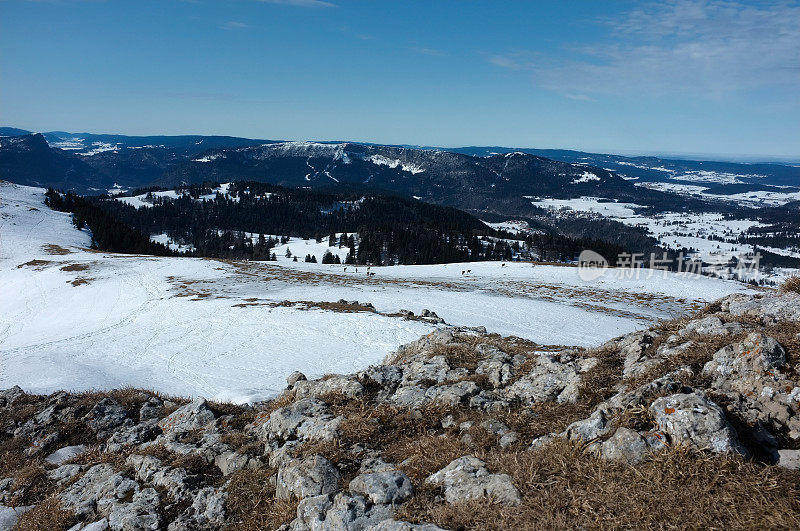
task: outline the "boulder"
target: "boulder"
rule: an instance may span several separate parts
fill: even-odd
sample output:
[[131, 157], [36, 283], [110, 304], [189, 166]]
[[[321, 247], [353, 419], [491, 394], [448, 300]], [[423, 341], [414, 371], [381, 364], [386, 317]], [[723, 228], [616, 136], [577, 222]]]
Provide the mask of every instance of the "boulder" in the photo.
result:
[[134, 494], [130, 503], [115, 504], [113, 508], [108, 515], [108, 527], [113, 531], [133, 531], [158, 530], [160, 526], [160, 518], [158, 511], [160, 500], [158, 493], [152, 488], [146, 488]]
[[408, 344], [401, 346], [395, 352], [388, 355], [384, 360], [384, 364], [391, 365], [409, 361], [418, 358], [427, 358], [430, 352], [439, 346], [451, 343], [456, 339], [452, 331], [445, 329], [438, 329]]
[[612, 437], [602, 443], [599, 451], [601, 456], [606, 459], [633, 465], [638, 464], [644, 460], [650, 450], [649, 446], [645, 438], [637, 432], [628, 428], [620, 427], [616, 431]]
[[303, 373], [299, 371], [294, 371], [288, 376], [286, 381], [289, 388], [292, 388], [297, 382], [302, 381], [306, 381], [307, 377]]
[[730, 333], [718, 316], [707, 316], [707, 317], [690, 321], [683, 329], [677, 333], [682, 337], [686, 337], [693, 334], [702, 335], [726, 335]]
[[511, 399], [517, 399], [526, 404], [545, 401], [555, 401], [559, 403], [574, 402], [578, 397], [578, 388], [580, 379], [577, 368], [574, 362], [561, 362], [554, 356], [543, 354], [537, 357], [534, 365], [530, 372], [506, 388], [506, 395]]
[[220, 470], [225, 477], [239, 470], [246, 468], [250, 462], [250, 457], [247, 455], [232, 451], [227, 451], [215, 457], [214, 463]]
[[339, 417], [334, 418], [330, 413], [327, 404], [315, 398], [305, 398], [273, 411], [265, 422], [255, 422], [248, 427], [257, 437], [266, 442], [284, 442], [291, 439], [314, 440], [333, 440], [343, 419]]
[[472, 500], [487, 499], [510, 505], [518, 505], [521, 500], [519, 492], [507, 474], [490, 474], [484, 462], [472, 456], [464, 456], [453, 461], [444, 468], [428, 477], [425, 481], [432, 485], [442, 487], [447, 503], [460, 503]]
[[216, 530], [225, 528], [225, 503], [228, 495], [223, 491], [208, 486], [195, 492], [192, 496], [191, 505], [167, 527], [168, 531]]
[[139, 418], [140, 422], [154, 420], [160, 418], [163, 407], [163, 401], [157, 397], [150, 397], [141, 407], [139, 413]]
[[315, 455], [296, 460], [278, 470], [276, 486], [276, 498], [281, 499], [288, 499], [292, 496], [302, 499], [306, 497], [335, 493], [339, 488], [340, 475], [335, 466], [322, 456]]
[[198, 398], [193, 401], [181, 407], [160, 421], [158, 425], [165, 434], [176, 434], [204, 428], [215, 420], [215, 417], [204, 398]]
[[45, 459], [46, 462], [53, 465], [60, 465], [86, 452], [88, 448], [84, 445], [75, 445], [73, 446], [67, 446], [59, 449], [49, 455]]
[[84, 475], [61, 494], [62, 505], [67, 509], [72, 511], [80, 517], [90, 515], [96, 512], [102, 515], [107, 515], [113, 506], [130, 497], [139, 491], [138, 483], [115, 472], [111, 464], [103, 463], [93, 466]]
[[369, 500], [374, 504], [399, 504], [413, 497], [414, 489], [410, 480], [404, 472], [395, 470], [361, 474], [357, 476], [349, 483], [349, 492], [360, 495]]
[[34, 508], [34, 505], [24, 506], [19, 506], [11, 507], [0, 505], [0, 530], [10, 530], [14, 528], [19, 518], [25, 513]]
[[9, 407], [19, 398], [26, 394], [24, 392], [18, 385], [13, 387], [0, 391], [0, 408], [5, 408]]
[[123, 406], [111, 398], [104, 398], [98, 402], [88, 414], [82, 420], [94, 431], [100, 435], [123, 424], [127, 420], [131, 422], [127, 417], [127, 412]]
[[794, 449], [784, 449], [782, 450], [778, 450], [778, 466], [794, 470], [800, 470], [800, 450]]
[[60, 485], [70, 480], [85, 469], [85, 466], [74, 464], [65, 464], [47, 472], [48, 479], [55, 482]]
[[704, 367], [703, 372], [715, 378], [715, 386], [724, 387], [726, 382], [730, 377], [759, 376], [781, 370], [786, 363], [786, 354], [782, 346], [774, 339], [758, 332], [750, 333], [742, 342], [735, 345], [731, 345], [717, 351], [712, 358]]
[[480, 392], [478, 385], [472, 381], [466, 380], [450, 385], [441, 385], [428, 388], [424, 395], [426, 400], [432, 402], [450, 406], [453, 407], [466, 402], [471, 397]]
[[152, 440], [160, 434], [161, 430], [154, 420], [148, 420], [135, 425], [123, 427], [112, 432], [111, 436], [106, 441], [106, 451], [111, 452], [117, 452], [127, 446], [136, 446]]
[[340, 492], [334, 496], [333, 501], [325, 516], [323, 529], [340, 530], [364, 530], [392, 517], [392, 506], [383, 504], [375, 505], [368, 500], [361, 496]]
[[655, 399], [649, 410], [659, 428], [668, 436], [672, 444], [684, 444], [702, 450], [709, 450], [716, 453], [736, 453], [747, 455], [747, 450], [741, 445], [736, 432], [727, 420], [721, 408], [698, 392], [681, 393]]

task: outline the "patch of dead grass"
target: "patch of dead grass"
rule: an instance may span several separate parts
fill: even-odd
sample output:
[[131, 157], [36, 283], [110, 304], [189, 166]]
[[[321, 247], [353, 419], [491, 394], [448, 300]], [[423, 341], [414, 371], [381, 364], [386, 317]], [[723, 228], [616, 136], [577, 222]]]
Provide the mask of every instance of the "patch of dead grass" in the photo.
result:
[[47, 244], [42, 246], [42, 250], [46, 253], [52, 255], [68, 255], [74, 252], [61, 246], [54, 244]]
[[62, 507], [60, 500], [57, 496], [50, 496], [35, 507], [21, 516], [14, 527], [14, 531], [65, 531], [71, 528], [77, 521], [76, 515]]
[[641, 529], [686, 528], [741, 529], [764, 528], [796, 529], [800, 523], [800, 473], [762, 466], [734, 457], [699, 455], [680, 448], [672, 448], [656, 455], [647, 462], [636, 467], [608, 462], [585, 454], [579, 446], [559, 440], [535, 452], [494, 452], [486, 457], [490, 471], [509, 474], [522, 495], [522, 504], [517, 507], [501, 506], [484, 500], [447, 506], [438, 499], [439, 491], [421, 484], [415, 497], [399, 509], [396, 518], [416, 522], [429, 522], [448, 529]]
[[276, 472], [271, 469], [262, 469], [258, 470], [240, 470], [231, 475], [227, 489], [228, 497], [226, 505], [229, 522], [228, 529], [238, 531], [259, 531], [269, 529], [277, 529], [291, 521], [296, 516], [297, 500], [278, 500], [275, 496], [275, 490], [270, 481], [270, 477]]
[[81, 263], [72, 263], [74, 264], [69, 264], [61, 267], [60, 270], [63, 271], [68, 272], [85, 271], [89, 269], [89, 264]]
[[24, 267], [30, 267], [40, 269], [49, 264], [53, 262], [46, 260], [35, 259], [19, 265], [17, 267], [18, 269]]
[[781, 284], [780, 289], [781, 292], [786, 293], [792, 292], [796, 293], [800, 293], [800, 276], [792, 276], [787, 279]]

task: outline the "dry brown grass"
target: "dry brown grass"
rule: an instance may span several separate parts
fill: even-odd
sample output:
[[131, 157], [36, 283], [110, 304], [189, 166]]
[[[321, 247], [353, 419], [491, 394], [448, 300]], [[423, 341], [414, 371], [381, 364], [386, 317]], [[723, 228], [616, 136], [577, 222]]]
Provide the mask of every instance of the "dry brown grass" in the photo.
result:
[[227, 488], [228, 498], [226, 506], [230, 524], [228, 529], [239, 531], [259, 531], [269, 529], [276, 529], [289, 522], [296, 516], [297, 500], [276, 500], [275, 491], [268, 478], [276, 472], [270, 468], [260, 470], [242, 470], [230, 475], [230, 482]]
[[93, 278], [85, 277], [81, 277], [76, 279], [69, 282], [73, 287], [77, 287], [83, 285], [89, 284], [91, 281], [96, 280]]
[[486, 457], [490, 471], [508, 473], [523, 496], [520, 507], [506, 507], [484, 501], [446, 506], [435, 498], [440, 492], [421, 484], [416, 496], [399, 510], [398, 518], [416, 522], [431, 522], [448, 529], [654, 529], [673, 528], [750, 529], [755, 528], [796, 529], [800, 524], [800, 474], [772, 467], [764, 467], [732, 457], [698, 455], [681, 448], [674, 448], [656, 455], [649, 461], [637, 467], [606, 462], [585, 454], [579, 447], [563, 441], [556, 442], [536, 452], [494, 452]]
[[51, 263], [52, 262], [48, 260], [44, 260], [34, 259], [22, 264], [20, 264], [16, 267], [19, 268], [26, 267], [41, 268]]
[[800, 276], [792, 276], [787, 279], [782, 283], [780, 287], [780, 291], [784, 293], [792, 292], [796, 293], [800, 293]]
[[51, 494], [53, 490], [52, 486], [46, 475], [46, 471], [40, 460], [29, 458], [27, 462], [13, 472], [14, 484], [13, 489], [19, 493], [16, 498], [11, 504], [12, 506], [21, 505], [30, 505], [37, 504]]
[[42, 246], [42, 250], [46, 253], [52, 255], [64, 255], [71, 254], [74, 252], [70, 250], [55, 244], [47, 244]]
[[89, 269], [89, 264], [81, 263], [74, 263], [67, 265], [63, 266], [59, 269], [62, 271], [68, 272], [85, 271]]
[[13, 529], [16, 531], [65, 531], [72, 527], [77, 521], [75, 514], [70, 511], [66, 510], [62, 507], [59, 499], [55, 496], [50, 496], [32, 509], [21, 516]]
[[588, 407], [592, 407], [609, 398], [616, 392], [621, 379], [624, 361], [616, 350], [610, 347], [600, 347], [586, 351], [581, 354], [587, 358], [593, 357], [598, 359], [598, 364], [582, 376], [579, 387], [579, 400]]

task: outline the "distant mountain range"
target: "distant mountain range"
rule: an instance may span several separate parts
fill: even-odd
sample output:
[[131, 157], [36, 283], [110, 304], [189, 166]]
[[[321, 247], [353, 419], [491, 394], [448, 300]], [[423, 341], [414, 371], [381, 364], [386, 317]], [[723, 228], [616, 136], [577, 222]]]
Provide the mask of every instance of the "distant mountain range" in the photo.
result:
[[111, 189], [129, 189], [153, 186], [173, 187], [182, 184], [250, 180], [294, 187], [380, 190], [489, 215], [508, 216], [532, 216], [537, 212], [526, 197], [573, 198], [587, 195], [653, 207], [701, 211], [710, 208], [708, 197], [690, 194], [699, 190], [717, 194], [732, 194], [750, 191], [791, 192], [800, 190], [800, 167], [777, 164], [745, 164], [608, 155], [565, 150], [514, 149], [501, 147], [423, 148], [342, 142], [288, 142], [220, 136], [134, 136], [60, 132], [33, 134], [15, 128], [0, 128], [0, 179], [29, 185], [52, 186], [85, 194], [102, 194]]

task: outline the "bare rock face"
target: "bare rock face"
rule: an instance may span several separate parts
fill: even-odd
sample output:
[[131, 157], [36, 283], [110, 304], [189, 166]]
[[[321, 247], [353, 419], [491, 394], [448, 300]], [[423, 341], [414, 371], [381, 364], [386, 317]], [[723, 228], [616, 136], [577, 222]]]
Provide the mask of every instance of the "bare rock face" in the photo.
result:
[[617, 429], [613, 436], [600, 445], [600, 455], [604, 458], [613, 461], [621, 462], [633, 465], [638, 464], [645, 460], [650, 451], [650, 447], [645, 438], [637, 432], [628, 428], [622, 427]]
[[800, 321], [800, 294], [790, 292], [779, 295], [753, 296], [738, 294], [731, 295], [720, 301], [722, 310], [736, 316], [749, 316], [759, 318], [766, 322], [793, 321]]
[[719, 388], [728, 387], [734, 388], [739, 384], [748, 384], [747, 380], [756, 379], [765, 375], [773, 375], [774, 371], [778, 371], [785, 365], [786, 355], [782, 346], [774, 339], [757, 332], [748, 335], [740, 344], [726, 346], [716, 353], [703, 369], [705, 373], [715, 378], [714, 385]]
[[335, 418], [330, 413], [326, 404], [317, 398], [305, 398], [297, 401], [288, 406], [273, 411], [265, 422], [257, 422], [248, 426], [262, 441], [274, 443], [282, 443], [291, 439], [320, 440], [333, 440], [343, 419], [339, 417]]
[[412, 483], [406, 474], [400, 471], [389, 471], [373, 472], [356, 476], [350, 483], [349, 489], [352, 493], [363, 496], [374, 504], [400, 504], [413, 496], [414, 491]]
[[506, 395], [510, 398], [517, 399], [527, 404], [546, 401], [555, 401], [559, 403], [575, 402], [578, 396], [578, 386], [580, 382], [579, 369], [574, 361], [562, 362], [555, 356], [543, 355], [537, 357], [535, 365], [528, 374], [523, 376], [506, 389]]
[[5, 390], [0, 390], [0, 408], [4, 408], [12, 406], [15, 400], [25, 395], [24, 391], [18, 386], [13, 387]]
[[292, 496], [302, 499], [307, 497], [335, 493], [338, 489], [340, 477], [339, 473], [335, 466], [322, 456], [316, 455], [296, 460], [288, 465], [280, 468], [277, 475], [276, 490], [276, 496], [280, 499], [288, 499]]
[[137, 482], [116, 472], [111, 464], [99, 464], [89, 469], [84, 476], [61, 494], [62, 503], [65, 508], [74, 512], [80, 517], [96, 515], [107, 517], [110, 530], [145, 529], [159, 529], [160, 519], [158, 512], [160, 499], [155, 489], [151, 488], [142, 489]]
[[178, 409], [158, 423], [159, 427], [163, 430], [165, 434], [181, 433], [193, 430], [202, 429], [214, 421], [215, 417], [213, 413], [207, 404], [206, 400], [202, 398], [198, 398], [192, 402]]
[[436, 347], [441, 345], [445, 345], [454, 341], [455, 337], [452, 331], [445, 329], [441, 329], [430, 333], [411, 343], [400, 347], [396, 352], [388, 355], [384, 361], [384, 364], [391, 365], [412, 360], [419, 356], [431, 351]]
[[727, 420], [722, 409], [698, 392], [686, 394], [677, 394], [656, 399], [650, 407], [650, 411], [658, 426], [670, 439], [673, 444], [685, 444], [703, 450], [710, 450], [716, 453], [724, 453], [733, 452], [748, 456], [747, 450], [741, 445], [735, 430]]
[[446, 501], [450, 504], [485, 498], [509, 505], [518, 505], [521, 500], [519, 492], [507, 474], [490, 474], [484, 462], [472, 456], [464, 456], [453, 461], [443, 469], [428, 477], [426, 482], [432, 485], [442, 487]]
[[227, 497], [226, 492], [209, 487], [205, 487], [196, 492], [193, 496], [191, 505], [174, 521], [169, 524], [168, 531], [191, 531], [201, 529], [221, 529], [225, 527], [225, 504]]
[[121, 425], [127, 420], [129, 424], [133, 424], [127, 417], [127, 412], [121, 405], [111, 398], [104, 398], [96, 404], [92, 410], [83, 418], [84, 422], [92, 429], [99, 434], [104, 434], [109, 430]]

